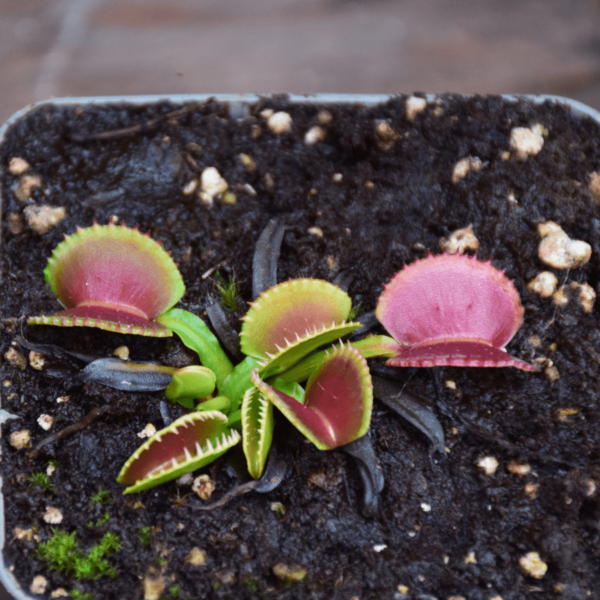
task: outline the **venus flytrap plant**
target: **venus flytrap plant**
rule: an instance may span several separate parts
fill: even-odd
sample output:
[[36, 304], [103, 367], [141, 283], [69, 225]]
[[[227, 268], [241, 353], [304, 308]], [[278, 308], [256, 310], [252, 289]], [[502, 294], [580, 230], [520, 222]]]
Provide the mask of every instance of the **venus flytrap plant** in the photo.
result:
[[[298, 279], [275, 285], [260, 294], [245, 316], [241, 334], [241, 351], [248, 356], [234, 367], [219, 342], [202, 319], [184, 310], [172, 308], [185, 289], [176, 265], [161, 247], [135, 229], [97, 225], [79, 230], [56, 248], [45, 271], [45, 277], [67, 310], [48, 317], [33, 317], [29, 323], [65, 326], [92, 326], [125, 333], [166, 336], [175, 332], [186, 346], [197, 353], [202, 365], [177, 369], [150, 364], [140, 364], [111, 358], [94, 361], [82, 372], [82, 381], [95, 382], [130, 391], [151, 391], [164, 389], [166, 397], [192, 411], [155, 434], [132, 455], [119, 474], [118, 481], [128, 486], [124, 493], [139, 492], [209, 464], [240, 440], [238, 429], [242, 429], [250, 473], [257, 479], [264, 470], [273, 434], [273, 404], [277, 405], [298, 429], [320, 448], [329, 449], [349, 442], [367, 432], [372, 402], [370, 377], [359, 348], [368, 356], [388, 354], [390, 341], [382, 336], [334, 351], [330, 356], [324, 351], [305, 359], [310, 353], [362, 327], [360, 323], [347, 322], [352, 309], [351, 299], [342, 289], [322, 280]], [[273, 260], [260, 269], [262, 285], [274, 276]], [[344, 382], [344, 377], [358, 387], [351, 394]], [[308, 378], [307, 395], [297, 382]], [[344, 419], [344, 413], [353, 414], [352, 427]], [[336, 410], [324, 398], [337, 398]], [[282, 233], [276, 228], [279, 241]]]

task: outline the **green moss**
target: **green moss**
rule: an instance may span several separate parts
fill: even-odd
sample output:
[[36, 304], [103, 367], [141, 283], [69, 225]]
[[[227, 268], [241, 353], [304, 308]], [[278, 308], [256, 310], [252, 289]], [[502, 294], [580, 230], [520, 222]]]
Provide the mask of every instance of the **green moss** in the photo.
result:
[[142, 544], [144, 546], [148, 547], [150, 544], [150, 540], [151, 528], [148, 526], [144, 526], [139, 529], [138, 534], [138, 538]]
[[155, 557], [153, 561], [153, 564], [159, 567], [161, 567], [165, 566], [168, 562], [168, 560], [166, 558], [162, 557]]
[[109, 512], [105, 512], [99, 520], [94, 524], [93, 521], [89, 521], [87, 524], [88, 527], [91, 528], [99, 527], [103, 525], [109, 520], [110, 516]]
[[215, 275], [216, 282], [216, 287], [220, 295], [222, 305], [231, 312], [235, 312], [239, 307], [239, 299], [240, 285], [233, 275], [227, 282], [218, 271]]
[[81, 551], [76, 540], [76, 531], [70, 534], [65, 531], [53, 528], [51, 537], [45, 542], [39, 544], [36, 550], [36, 557], [47, 564], [49, 569], [74, 577], [79, 580], [96, 580], [103, 576], [117, 577], [117, 572], [108, 562], [105, 557], [115, 553], [122, 546], [118, 536], [109, 532], [104, 535], [100, 542], [91, 548], [87, 554]]
[[358, 304], [352, 307], [348, 316], [347, 321], [351, 322], [357, 317], [363, 302], [359, 302]]
[[85, 593], [78, 589], [74, 589], [69, 592], [69, 596], [74, 599], [77, 600], [94, 600], [95, 596], [94, 592], [89, 592]]
[[90, 497], [91, 502], [98, 502], [103, 505], [109, 504], [112, 500], [112, 496], [110, 491], [99, 488], [98, 492]]
[[258, 585], [257, 580], [256, 580], [252, 578], [246, 578], [245, 580], [245, 584], [246, 584], [250, 592], [250, 593], [255, 594], [258, 590]]
[[48, 491], [54, 493], [53, 485], [49, 478], [47, 474], [43, 472], [33, 472], [30, 476], [26, 477], [26, 481], [28, 482], [30, 486], [38, 486], [42, 488], [44, 492]]

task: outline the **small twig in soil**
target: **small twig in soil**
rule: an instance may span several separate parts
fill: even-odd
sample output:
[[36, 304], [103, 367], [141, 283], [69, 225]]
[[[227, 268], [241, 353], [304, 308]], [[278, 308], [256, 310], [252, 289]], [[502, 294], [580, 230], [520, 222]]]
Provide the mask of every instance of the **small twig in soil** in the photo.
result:
[[82, 419], [78, 422], [68, 426], [57, 432], [48, 436], [37, 443], [29, 453], [28, 457], [30, 460], [35, 459], [42, 448], [55, 442], [63, 439], [90, 425], [97, 419], [112, 410], [112, 406], [106, 405], [101, 407], [97, 407], [93, 409]]
[[222, 267], [226, 265], [230, 260], [231, 259], [225, 259], [213, 267], [212, 267], [206, 271], [201, 275], [201, 279], [204, 280], [211, 276], [213, 272]]
[[113, 130], [109, 130], [87, 135], [71, 135], [71, 141], [79, 143], [93, 141], [102, 141], [119, 139], [131, 135], [139, 133], [143, 133], [154, 130], [164, 122], [181, 117], [185, 116], [190, 113], [205, 106], [211, 102], [214, 98], [210, 98], [202, 102], [192, 104], [147, 121], [134, 126]]

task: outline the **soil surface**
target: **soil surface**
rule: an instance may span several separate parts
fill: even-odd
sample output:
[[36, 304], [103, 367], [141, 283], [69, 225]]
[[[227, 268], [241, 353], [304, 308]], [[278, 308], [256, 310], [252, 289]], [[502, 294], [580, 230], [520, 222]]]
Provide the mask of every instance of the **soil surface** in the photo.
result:
[[[278, 215], [287, 223], [277, 272], [279, 281], [306, 276], [331, 280], [342, 270], [355, 276], [348, 290], [360, 314], [373, 309], [383, 286], [402, 266], [439, 249], [440, 239], [470, 223], [480, 243], [479, 258], [491, 261], [514, 281], [525, 307], [525, 322], [508, 347], [508, 352], [541, 368], [534, 374], [511, 368], [395, 369], [394, 376], [433, 408], [445, 430], [446, 456], [432, 452], [428, 438], [376, 400], [370, 432], [386, 481], [374, 519], [361, 514], [361, 487], [352, 458], [340, 451], [319, 452], [280, 417], [276, 429], [280, 450], [291, 468], [282, 484], [269, 494], [248, 493], [209, 513], [197, 510], [205, 501], [174, 482], [128, 497], [115, 479], [123, 463], [142, 442], [137, 434], [149, 423], [165, 426], [159, 409], [162, 393], [128, 393], [93, 384], [68, 390], [71, 378], [86, 364], [74, 358], [47, 357], [42, 371], [2, 360], [2, 408], [19, 417], [3, 424], [1, 469], [6, 510], [6, 560], [25, 590], [38, 574], [47, 578], [46, 598], [59, 587], [95, 593], [96, 600], [144, 597], [143, 579], [164, 579], [163, 598], [465, 599], [584, 598], [600, 595], [600, 363], [600, 336], [596, 306], [590, 315], [583, 310], [575, 290], [568, 286], [569, 303], [559, 308], [527, 289], [527, 283], [543, 270], [554, 271], [561, 284], [587, 283], [597, 290], [600, 276], [600, 223], [597, 200], [589, 190], [590, 173], [600, 171], [599, 124], [578, 119], [562, 106], [506, 102], [499, 98], [442, 96], [409, 121], [403, 96], [378, 107], [289, 105], [284, 97], [267, 99], [245, 111], [211, 101], [163, 119], [181, 106], [40, 106], [8, 131], [0, 152], [3, 227], [1, 356], [11, 348], [28, 357], [16, 336], [103, 358], [125, 344], [133, 361], [157, 360], [170, 365], [190, 364], [194, 356], [177, 340], [125, 336], [87, 328], [27, 327], [19, 317], [53, 313], [60, 307], [43, 280], [44, 264], [65, 233], [115, 216], [161, 240], [179, 265], [188, 289], [179, 306], [200, 315], [215, 290], [214, 276], [202, 277], [210, 268], [241, 282], [240, 308], [228, 318], [236, 329], [251, 297], [253, 245], [270, 218]], [[53, 528], [75, 531], [81, 548], [88, 551], [107, 530], [119, 535], [123, 546], [110, 560], [119, 577], [80, 582], [50, 570], [35, 557], [35, 546], [49, 537]], [[573, 238], [592, 245], [592, 259], [582, 268], [562, 272], [545, 267], [538, 258], [538, 223], [553, 219]], [[45, 448], [34, 458], [8, 444], [11, 432], [30, 429], [33, 444], [103, 406], [109, 409], [88, 427]], [[236, 195], [236, 204], [207, 204], [183, 190], [209, 166], [216, 167]], [[511, 129], [537, 124], [545, 130], [542, 152], [523, 160], [508, 155]], [[22, 212], [27, 206], [64, 206], [67, 217], [43, 235], [33, 232]], [[215, 479], [214, 501], [238, 483], [235, 453], [203, 470]], [[23, 158], [41, 182], [24, 202], [15, 195], [21, 177], [7, 169], [13, 157]], [[276, 136], [260, 113], [266, 108], [292, 115], [291, 132]], [[50, 493], [29, 484], [25, 477], [45, 469], [51, 459], [57, 462]], [[483, 167], [453, 183], [453, 165], [468, 156], [480, 158]], [[305, 569], [307, 577], [299, 583], [282, 583], [272, 569], [278, 564]], [[519, 563], [530, 552], [537, 552], [548, 571], [537, 579]], [[304, 133], [321, 121], [325, 140], [308, 146]], [[191, 566], [185, 559], [194, 547], [206, 552], [205, 565]], [[62, 511], [63, 521], [53, 526], [42, 519], [49, 505]], [[106, 506], [89, 499], [101, 488], [113, 493]], [[488, 475], [479, 464], [483, 457], [494, 457], [499, 466]], [[137, 125], [133, 132], [101, 138], [95, 134]], [[55, 417], [50, 432], [36, 423], [41, 413]], [[33, 539], [15, 539], [14, 528], [32, 529]], [[239, 154], [252, 156], [256, 169], [244, 167]], [[382, 135], [381, 120], [396, 133]], [[169, 404], [171, 418], [184, 410]], [[139, 532], [150, 526], [148, 540]]]

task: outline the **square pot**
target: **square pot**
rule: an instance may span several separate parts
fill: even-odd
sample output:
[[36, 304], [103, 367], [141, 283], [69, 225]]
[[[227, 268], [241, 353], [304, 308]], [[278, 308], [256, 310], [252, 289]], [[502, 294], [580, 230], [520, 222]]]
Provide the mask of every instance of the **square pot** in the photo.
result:
[[[39, 103], [14, 115], [0, 131], [0, 191], [2, 203], [2, 337], [3, 453], [3, 548], [0, 578], [14, 598], [42, 597], [31, 592], [35, 577], [46, 598], [58, 588], [96, 592], [96, 598], [177, 596], [171, 586], [197, 597], [359, 598], [521, 598], [537, 592], [581, 594], [600, 589], [596, 566], [600, 499], [598, 392], [600, 344], [596, 307], [586, 312], [583, 283], [594, 292], [599, 280], [600, 114], [577, 102], [553, 97], [368, 96], [341, 95], [293, 96], [194, 95], [166, 97], [68, 98]], [[43, 282], [42, 270], [54, 247], [77, 226], [124, 221], [161, 240], [181, 268], [187, 291], [179, 306], [202, 316], [208, 297], [215, 294], [214, 271], [241, 282], [239, 307], [226, 315], [234, 327], [251, 297], [252, 256], [259, 233], [273, 215], [286, 221], [278, 281], [306, 276], [332, 280], [342, 272], [354, 276], [348, 292], [362, 313], [372, 310], [384, 284], [406, 263], [441, 250], [441, 242], [471, 224], [482, 260], [490, 259], [514, 281], [525, 308], [525, 321], [507, 351], [537, 366], [538, 370], [451, 368], [381, 370], [419, 397], [445, 430], [445, 456], [433, 452], [423, 431], [377, 403], [370, 431], [386, 480], [374, 518], [361, 514], [361, 484], [348, 457], [339, 451], [319, 452], [283, 423], [280, 436], [291, 438], [282, 455], [292, 467], [281, 486], [266, 494], [249, 493], [207, 513], [199, 509], [207, 503], [174, 481], [126, 498], [115, 479], [125, 459], [142, 443], [138, 435], [149, 422], [161, 429], [160, 393], [128, 393], [93, 384], [69, 388], [83, 362], [49, 355], [40, 371], [22, 339], [103, 357], [125, 344], [133, 360], [181, 364], [191, 359], [175, 337], [170, 342], [87, 329], [25, 326], [18, 318], [57, 311], [58, 303]], [[52, 528], [76, 533], [83, 552], [109, 531], [120, 535], [123, 547], [108, 561], [118, 569], [118, 577], [82, 582], [50, 570], [34, 553], [52, 534]], [[573, 239], [591, 244], [591, 261], [576, 270], [551, 267], [540, 260], [538, 224], [554, 221]], [[12, 433], [29, 429], [33, 445], [105, 404], [111, 408], [87, 427], [42, 448], [33, 459], [10, 443]], [[216, 481], [215, 500], [236, 484], [235, 460], [204, 469]], [[563, 295], [543, 297], [527, 286], [543, 270], [556, 274]], [[212, 196], [202, 185], [202, 172], [214, 166], [228, 183], [227, 192]], [[25, 478], [44, 471], [52, 458], [58, 462], [46, 493]], [[538, 150], [511, 144], [514, 128], [526, 128], [540, 141]], [[90, 500], [101, 487], [112, 492], [110, 504]], [[48, 433], [37, 423], [42, 414], [54, 418]], [[171, 405], [171, 417], [184, 411]]]

